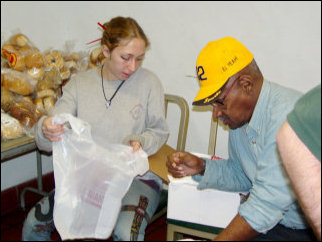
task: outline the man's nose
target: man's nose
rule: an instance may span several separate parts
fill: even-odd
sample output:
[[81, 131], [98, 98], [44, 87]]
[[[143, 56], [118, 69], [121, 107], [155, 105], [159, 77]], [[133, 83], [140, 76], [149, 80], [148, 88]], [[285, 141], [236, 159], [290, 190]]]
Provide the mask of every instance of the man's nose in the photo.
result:
[[217, 106], [213, 106], [213, 118], [217, 118], [222, 116], [222, 112], [220, 108]]

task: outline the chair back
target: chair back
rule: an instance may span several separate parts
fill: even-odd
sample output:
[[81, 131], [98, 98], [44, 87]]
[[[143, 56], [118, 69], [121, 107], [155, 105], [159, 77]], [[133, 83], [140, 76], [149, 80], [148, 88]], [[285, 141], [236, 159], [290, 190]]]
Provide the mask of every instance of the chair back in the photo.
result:
[[[178, 135], [177, 140], [177, 145], [176, 150], [180, 151], [184, 151], [186, 142], [186, 138], [188, 126], [189, 118], [189, 108], [187, 103], [185, 99], [177, 95], [165, 94], [165, 117], [167, 117], [169, 103], [177, 104], [180, 109], [180, 119]], [[168, 191], [168, 186], [164, 181], [163, 183], [163, 188], [161, 194], [160, 201], [155, 213], [154, 214], [149, 223], [149, 224], [160, 218], [162, 216], [167, 213]]]
[[217, 118], [215, 121], [211, 115], [210, 135], [209, 138], [208, 150], [208, 154], [211, 155], [215, 155], [216, 142], [217, 136], [218, 122]]
[[176, 150], [180, 151], [184, 151], [185, 149], [187, 132], [189, 120], [189, 108], [186, 100], [182, 97], [176, 95], [166, 94], [165, 95], [165, 117], [167, 117], [167, 115], [168, 107], [169, 103], [173, 103], [179, 106], [181, 113], [180, 117], [179, 132], [178, 130], [177, 145]]

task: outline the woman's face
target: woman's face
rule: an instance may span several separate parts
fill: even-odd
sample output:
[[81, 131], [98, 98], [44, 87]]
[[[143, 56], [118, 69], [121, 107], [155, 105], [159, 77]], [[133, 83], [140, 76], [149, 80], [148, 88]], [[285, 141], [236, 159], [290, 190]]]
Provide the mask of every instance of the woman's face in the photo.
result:
[[107, 76], [106, 76], [108, 80], [123, 80], [127, 79], [141, 66], [144, 59], [145, 55], [146, 48], [144, 40], [138, 38], [134, 38], [129, 41], [124, 41], [124, 43], [117, 47], [111, 52], [108, 49], [106, 45], [102, 45], [103, 53], [106, 58], [105, 64], [104, 64]]

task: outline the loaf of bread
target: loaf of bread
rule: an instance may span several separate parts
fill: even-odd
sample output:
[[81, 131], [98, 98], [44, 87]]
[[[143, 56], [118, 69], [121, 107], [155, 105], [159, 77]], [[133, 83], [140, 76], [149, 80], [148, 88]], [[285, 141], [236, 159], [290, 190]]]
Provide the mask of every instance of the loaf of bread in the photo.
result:
[[7, 87], [8, 89], [9, 90], [15, 93], [23, 95], [28, 95], [32, 94], [36, 86], [37, 83], [38, 82], [26, 74], [18, 71], [11, 70], [5, 73], [4, 72], [4, 77], [3, 86]]
[[45, 71], [45, 72], [44, 76], [42, 80], [38, 81], [37, 86], [37, 90], [52, 89], [56, 90], [61, 84], [62, 82], [59, 70], [58, 69], [53, 67], [49, 71]]
[[24, 135], [23, 128], [21, 125], [18, 120], [12, 117], [8, 114], [3, 112], [1, 112], [1, 139], [5, 140], [10, 139], [15, 139], [23, 136]]
[[88, 65], [88, 69], [97, 68], [98, 66], [98, 65], [91, 62], [89, 62]]
[[16, 49], [14, 45], [5, 43], [5, 44], [2, 45], [1, 52], [1, 56], [5, 58], [6, 58], [4, 50], [5, 51], [10, 52], [14, 52], [18, 50], [19, 49]]
[[43, 103], [43, 99], [41, 98], [37, 98], [34, 100], [34, 104], [36, 107], [36, 109], [43, 113], [45, 113], [45, 111]]
[[41, 68], [31, 67], [33, 68], [31, 68], [27, 70], [27, 74], [32, 77], [32, 78], [36, 80], [40, 80], [44, 77], [44, 73], [45, 73], [43, 69]]
[[79, 67], [76, 61], [72, 60], [68, 60], [70, 61], [65, 61], [65, 67], [66, 67], [71, 70], [73, 69], [77, 69], [75, 70], [79, 69]]
[[78, 53], [71, 53], [71, 54], [63, 56], [65, 62], [70, 61], [75, 61], [75, 62], [79, 61], [80, 58]]
[[97, 64], [98, 60], [99, 62], [99, 57], [102, 52], [102, 48], [100, 47], [96, 47], [98, 48], [93, 49], [90, 54], [90, 59], [91, 63], [96, 64]]
[[32, 103], [21, 101], [22, 102], [18, 102], [14, 103], [10, 109], [10, 112], [11, 116], [17, 119], [23, 127], [28, 128], [32, 128], [37, 121], [38, 119], [37, 120], [38, 117], [36, 113], [36, 108]]
[[64, 64], [64, 60], [62, 54], [58, 51], [52, 51], [54, 52], [47, 53], [45, 56], [45, 65], [47, 68], [50, 67], [54, 67], [58, 69], [59, 70], [63, 68]]
[[21, 47], [18, 49], [22, 54], [26, 55], [30, 53], [40, 52], [40, 51], [37, 47], [28, 45]]
[[33, 52], [26, 54], [24, 59], [26, 67], [29, 68], [34, 68], [32, 67], [38, 68], [42, 68], [44, 65], [44, 56], [39, 52]]
[[60, 76], [63, 81], [69, 79], [71, 75], [71, 73], [68, 67], [64, 66], [61, 70], [60, 72]]
[[1, 89], [1, 109], [2, 109], [6, 112], [8, 112], [15, 101], [13, 93], [10, 91], [9, 91], [7, 87], [2, 86]]
[[105, 57], [103, 53], [101, 52], [98, 57], [98, 63], [100, 64], [104, 64], [105, 61]]
[[10, 38], [10, 42], [14, 45], [16, 45], [20, 47], [27, 45], [29, 41], [28, 37], [25, 35], [20, 33], [15, 35]]
[[32, 105], [33, 105], [33, 101], [31, 97], [32, 96], [22, 96], [19, 98], [16, 99], [23, 102], [26, 102]]
[[50, 89], [45, 89], [37, 91], [36, 97], [37, 99], [40, 98], [42, 99], [43, 98], [51, 96], [56, 97], [56, 94], [54, 90], [49, 88]]
[[16, 56], [16, 62], [10, 62], [12, 70], [13, 69], [19, 71], [24, 71], [26, 66], [25, 61], [25, 56], [21, 54], [21, 53], [17, 51], [18, 52], [11, 53]]
[[14, 50], [7, 50], [10, 48], [4, 49], [6, 48], [2, 48], [1, 50], [1, 54], [6, 60], [7, 58], [7, 62], [11, 68], [18, 71], [22, 71], [24, 70], [26, 65], [25, 64], [24, 57], [26, 57], [19, 52], [20, 51]]
[[55, 98], [52, 96], [50, 96], [43, 99], [43, 100], [45, 111], [47, 115], [51, 115], [51, 113], [54, 107], [55, 103]]

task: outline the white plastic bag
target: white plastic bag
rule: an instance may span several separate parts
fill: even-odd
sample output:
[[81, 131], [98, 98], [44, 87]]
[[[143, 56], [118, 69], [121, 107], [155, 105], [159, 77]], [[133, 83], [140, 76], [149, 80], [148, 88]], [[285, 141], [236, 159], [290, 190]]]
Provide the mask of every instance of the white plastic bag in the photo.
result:
[[129, 188], [133, 179], [137, 175], [143, 175], [149, 168], [147, 154], [143, 151], [133, 152], [131, 147], [119, 144], [111, 144], [107, 147], [103, 148], [98, 145], [92, 140], [90, 128], [89, 124], [68, 114], [61, 114], [54, 117], [53, 124], [69, 123], [71, 127], [62, 136], [62, 140], [58, 142], [53, 142], [53, 157], [55, 184], [54, 223], [60, 235], [63, 240], [69, 239], [90, 238], [106, 239], [111, 235], [119, 214], [122, 200]]

